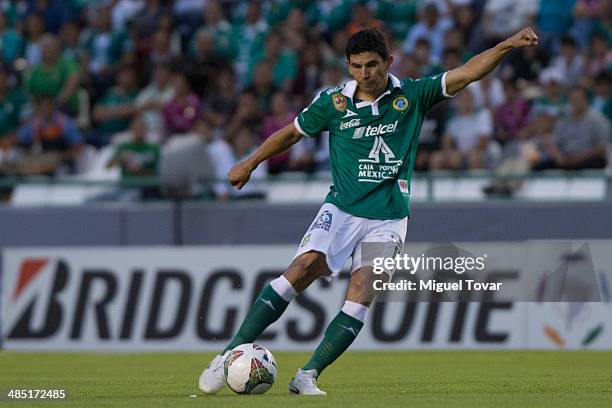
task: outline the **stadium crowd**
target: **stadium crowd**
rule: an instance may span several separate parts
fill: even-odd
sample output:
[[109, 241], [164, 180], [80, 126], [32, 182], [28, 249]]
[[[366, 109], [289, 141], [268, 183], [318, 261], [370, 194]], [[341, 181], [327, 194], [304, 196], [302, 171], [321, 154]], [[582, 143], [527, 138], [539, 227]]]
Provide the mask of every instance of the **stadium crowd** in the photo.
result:
[[[120, 167], [122, 177], [158, 176], [170, 187], [163, 191], [186, 196], [203, 194], [197, 186], [202, 179], [224, 178], [229, 168], [277, 130], [290, 123], [320, 90], [347, 82], [344, 50], [348, 36], [365, 27], [377, 27], [387, 34], [395, 60], [391, 72], [398, 77], [423, 77], [449, 70], [524, 27], [533, 26], [540, 37], [540, 47], [517, 50], [495, 72], [452, 99], [436, 105], [424, 123], [415, 167], [417, 171], [476, 169], [493, 169], [501, 174], [547, 169], [605, 169], [611, 144], [612, 2], [603, 0], [274, 0], [252, 1], [206, 0], [0, 0], [0, 176], [81, 174], [93, 171], [94, 162], [103, 162], [102, 168]], [[288, 152], [270, 159], [254, 178], [294, 171], [313, 173], [328, 172], [327, 135], [302, 140]], [[217, 182], [210, 188], [217, 199], [259, 195], [257, 187], [236, 193], [225, 182]], [[493, 184], [487, 192], [507, 194], [518, 188], [514, 182]]]

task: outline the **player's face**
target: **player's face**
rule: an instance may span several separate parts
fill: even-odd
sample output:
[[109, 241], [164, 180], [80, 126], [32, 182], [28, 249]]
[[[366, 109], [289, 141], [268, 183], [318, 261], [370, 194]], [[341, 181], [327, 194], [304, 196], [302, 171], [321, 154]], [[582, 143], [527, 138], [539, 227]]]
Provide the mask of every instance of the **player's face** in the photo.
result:
[[393, 59], [392, 55], [388, 57], [387, 61], [384, 61], [378, 53], [368, 51], [366, 52], [351, 55], [347, 63], [349, 72], [353, 78], [357, 81], [359, 89], [367, 94], [375, 96], [383, 92], [386, 87], [389, 67]]

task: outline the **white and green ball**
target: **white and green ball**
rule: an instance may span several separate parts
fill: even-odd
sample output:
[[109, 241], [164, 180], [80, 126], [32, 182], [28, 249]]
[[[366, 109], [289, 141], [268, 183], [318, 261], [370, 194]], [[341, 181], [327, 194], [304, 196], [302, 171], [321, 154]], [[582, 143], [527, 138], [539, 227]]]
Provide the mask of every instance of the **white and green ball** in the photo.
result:
[[238, 394], [263, 394], [272, 386], [276, 378], [277, 373], [275, 360], [272, 354], [265, 347], [252, 343], [247, 343], [238, 346], [230, 351], [224, 363], [224, 372], [226, 381], [229, 387]]

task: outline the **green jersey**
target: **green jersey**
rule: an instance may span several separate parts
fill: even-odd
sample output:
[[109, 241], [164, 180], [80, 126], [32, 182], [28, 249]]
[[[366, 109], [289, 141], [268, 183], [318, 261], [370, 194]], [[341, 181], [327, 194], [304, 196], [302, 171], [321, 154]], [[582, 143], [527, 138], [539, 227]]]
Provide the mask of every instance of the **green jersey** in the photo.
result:
[[[78, 66], [74, 61], [61, 57], [52, 67], [46, 67], [41, 63], [34, 67], [29, 74], [25, 85], [27, 90], [32, 96], [37, 97], [48, 96], [57, 97], [61, 92], [70, 77], [74, 74], [78, 73]], [[78, 113], [78, 97], [76, 92], [70, 96], [68, 103], [71, 110]]]
[[410, 181], [417, 149], [420, 130], [427, 111], [436, 103], [449, 96], [445, 90], [445, 74], [416, 80], [408, 79], [401, 81], [389, 74], [387, 90], [374, 101], [360, 101], [354, 98], [357, 82], [352, 80], [343, 86], [322, 91], [296, 118], [294, 123], [299, 132], [307, 136], [316, 136], [323, 131], [329, 131], [329, 145], [333, 184], [325, 200], [352, 215], [374, 219], [397, 219], [409, 216]]
[[[141, 143], [128, 142], [120, 144], [117, 148], [115, 155], [120, 158], [122, 178], [136, 177], [146, 175], [156, 175], [158, 172], [158, 168], [160, 156], [160, 150], [159, 145], [147, 143]], [[127, 166], [130, 164], [137, 167], [141, 170], [135, 173]]]
[[24, 94], [18, 89], [8, 93], [5, 97], [0, 97], [0, 140], [16, 131], [20, 124], [20, 119], [21, 111], [27, 100]]

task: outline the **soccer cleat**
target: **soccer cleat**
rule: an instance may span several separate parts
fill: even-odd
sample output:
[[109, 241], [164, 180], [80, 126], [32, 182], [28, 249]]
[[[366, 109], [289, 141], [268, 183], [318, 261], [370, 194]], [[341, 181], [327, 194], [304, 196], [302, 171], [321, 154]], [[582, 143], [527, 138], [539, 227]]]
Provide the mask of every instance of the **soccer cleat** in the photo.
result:
[[289, 385], [289, 391], [295, 394], [304, 395], [326, 395], [326, 392], [319, 389], [316, 384], [317, 373], [316, 369], [306, 370], [299, 369]]
[[225, 352], [227, 353], [217, 355], [211, 362], [206, 369], [205, 368], [199, 378], [198, 385], [200, 390], [208, 394], [213, 394], [221, 390], [225, 384], [224, 365], [225, 360], [230, 351]]

